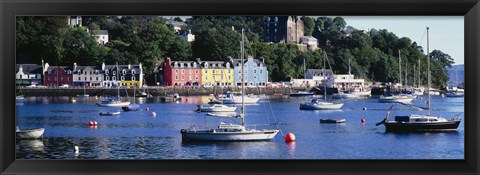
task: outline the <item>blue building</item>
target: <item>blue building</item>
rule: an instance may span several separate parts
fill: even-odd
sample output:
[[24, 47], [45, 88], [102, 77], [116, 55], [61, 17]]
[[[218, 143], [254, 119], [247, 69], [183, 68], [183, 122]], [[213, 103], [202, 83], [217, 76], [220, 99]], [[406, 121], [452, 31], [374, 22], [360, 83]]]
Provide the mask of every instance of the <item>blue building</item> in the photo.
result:
[[[250, 56], [248, 58], [243, 61], [245, 61], [244, 66], [245, 66], [244, 70], [245, 78], [245, 86], [266, 86], [266, 85], [268, 81], [268, 72], [267, 67], [263, 60], [256, 59], [252, 59], [254, 58]], [[234, 84], [237, 86], [241, 86], [241, 59], [231, 59], [232, 64], [234, 68]]]

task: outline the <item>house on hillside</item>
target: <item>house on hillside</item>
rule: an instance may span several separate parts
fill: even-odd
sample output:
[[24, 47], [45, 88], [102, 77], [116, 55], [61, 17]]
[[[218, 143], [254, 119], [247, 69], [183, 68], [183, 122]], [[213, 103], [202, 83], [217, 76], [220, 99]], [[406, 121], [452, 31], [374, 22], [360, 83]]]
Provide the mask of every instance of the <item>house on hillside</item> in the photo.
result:
[[300, 17], [301, 16], [268, 16], [264, 22], [264, 32], [262, 37], [262, 41], [264, 42], [285, 43], [296, 44], [300, 43], [300, 37], [304, 36], [304, 24]]

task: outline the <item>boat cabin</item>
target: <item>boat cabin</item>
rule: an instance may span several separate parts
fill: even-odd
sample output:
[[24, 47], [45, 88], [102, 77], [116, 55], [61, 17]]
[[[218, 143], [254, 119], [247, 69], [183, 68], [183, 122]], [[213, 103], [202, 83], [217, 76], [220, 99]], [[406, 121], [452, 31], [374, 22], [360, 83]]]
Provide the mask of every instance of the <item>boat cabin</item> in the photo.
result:
[[443, 118], [434, 117], [436, 116], [417, 115], [412, 115], [410, 116], [395, 116], [395, 121], [401, 123], [418, 123], [435, 122], [444, 122], [447, 120]]
[[221, 122], [217, 129], [212, 129], [212, 132], [235, 132], [244, 131], [245, 129], [245, 127], [241, 125], [235, 124], [230, 123], [228, 124], [222, 122], [222, 124]]

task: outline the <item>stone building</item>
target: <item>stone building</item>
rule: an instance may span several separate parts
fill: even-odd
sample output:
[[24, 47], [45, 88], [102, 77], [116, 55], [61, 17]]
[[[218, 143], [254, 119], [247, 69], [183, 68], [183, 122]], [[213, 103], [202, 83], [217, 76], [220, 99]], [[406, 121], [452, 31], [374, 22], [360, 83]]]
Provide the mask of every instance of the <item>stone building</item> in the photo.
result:
[[264, 22], [264, 32], [262, 38], [262, 42], [272, 42], [276, 43], [280, 42], [283, 43], [298, 44], [300, 41], [300, 37], [304, 36], [304, 24], [300, 17], [301, 16], [268, 16]]

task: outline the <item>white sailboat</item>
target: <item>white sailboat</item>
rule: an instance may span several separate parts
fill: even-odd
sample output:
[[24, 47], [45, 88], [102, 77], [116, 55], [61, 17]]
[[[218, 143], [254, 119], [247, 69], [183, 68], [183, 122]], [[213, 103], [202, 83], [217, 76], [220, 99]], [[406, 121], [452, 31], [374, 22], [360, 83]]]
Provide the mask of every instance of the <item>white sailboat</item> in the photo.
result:
[[[412, 102], [416, 97], [415, 95], [406, 94], [402, 94], [396, 95], [391, 94], [391, 95], [381, 95], [378, 101], [380, 103], [405, 103], [407, 104]], [[400, 49], [399, 51], [399, 84], [402, 85], [401, 72], [401, 62]]]
[[246, 96], [240, 97], [242, 96], [236, 96], [235, 94], [228, 91], [223, 95], [225, 96], [219, 97], [218, 101], [219, 100], [224, 104], [241, 104], [242, 102], [246, 104], [256, 104], [260, 99], [261, 98], [251, 95]]
[[[300, 104], [300, 109], [305, 110], [335, 110], [340, 109], [343, 107], [344, 103], [338, 102], [338, 103], [327, 101], [327, 94], [326, 85], [327, 79], [325, 73], [324, 76], [324, 100], [322, 100], [318, 98], [313, 99], [309, 102], [307, 102]], [[325, 70], [326, 59], [326, 53], [324, 50], [325, 55], [324, 56], [324, 61], [323, 70]]]
[[[125, 102], [120, 100], [120, 92], [119, 88], [120, 84], [117, 84], [117, 97], [111, 97], [107, 99], [98, 101], [96, 104], [96, 105], [104, 107], [124, 107], [129, 105], [130, 103], [129, 101], [125, 101]], [[116, 74], [117, 78], [116, 78], [118, 81], [118, 74], [119, 73]], [[117, 65], [117, 69], [116, 71], [118, 72], [118, 64]]]
[[45, 128], [40, 128], [32, 129], [20, 130], [17, 126], [16, 131], [16, 136], [17, 138], [26, 139], [36, 139], [42, 137], [45, 130]]
[[201, 112], [234, 112], [237, 108], [238, 107], [224, 105], [220, 104], [208, 104], [206, 105], [198, 105], [198, 111]]
[[[244, 76], [242, 77], [242, 93], [241, 97], [242, 101], [241, 112], [239, 115], [242, 119], [242, 123], [240, 124], [225, 123], [221, 122], [217, 128], [209, 129], [196, 129], [196, 127], [191, 127], [187, 129], [182, 129], [181, 132], [183, 141], [265, 141], [272, 140], [280, 130], [276, 129], [265, 129], [261, 130], [251, 129], [245, 127], [245, 121], [244, 102], [245, 98], [244, 91]], [[244, 69], [244, 46], [243, 48], [244, 43], [243, 39], [244, 37], [242, 28], [242, 41], [240, 42], [241, 48], [241, 56], [242, 68], [241, 73], [243, 75]]]
[[[427, 111], [428, 111], [426, 115], [412, 114], [408, 116], [395, 116], [395, 120], [391, 121], [387, 119], [390, 114], [389, 110], [384, 120], [375, 125], [385, 125], [386, 131], [389, 132], [413, 132], [436, 131], [445, 131], [456, 130], [460, 124], [461, 120], [457, 119], [453, 119], [448, 120], [442, 117], [430, 115], [431, 94], [428, 93], [427, 107]], [[430, 58], [429, 53], [429, 37], [428, 32], [429, 28], [427, 26], [427, 60], [428, 68], [427, 66], [428, 86], [429, 90], [431, 86]]]

